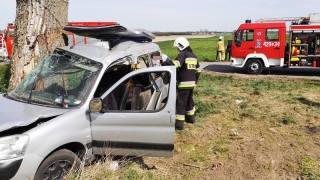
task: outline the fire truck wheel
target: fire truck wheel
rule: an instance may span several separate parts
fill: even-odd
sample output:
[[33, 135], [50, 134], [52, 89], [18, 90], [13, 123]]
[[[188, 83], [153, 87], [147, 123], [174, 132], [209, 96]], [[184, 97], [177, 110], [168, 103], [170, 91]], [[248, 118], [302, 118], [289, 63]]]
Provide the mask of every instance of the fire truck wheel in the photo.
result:
[[261, 61], [260, 61], [256, 59], [251, 59], [253, 60], [249, 60], [246, 64], [246, 69], [249, 74], [260, 74], [262, 72], [263, 68]]

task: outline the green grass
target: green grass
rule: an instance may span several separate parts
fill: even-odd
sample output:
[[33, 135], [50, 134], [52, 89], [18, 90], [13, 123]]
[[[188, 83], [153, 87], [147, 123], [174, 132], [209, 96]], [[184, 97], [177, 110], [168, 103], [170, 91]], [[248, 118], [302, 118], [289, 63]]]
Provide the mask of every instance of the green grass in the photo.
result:
[[312, 158], [308, 157], [303, 157], [300, 161], [300, 173], [304, 178], [314, 180], [320, 180], [320, 160], [316, 161]]
[[[200, 61], [215, 61], [216, 59], [216, 48], [219, 36], [218, 35], [210, 38], [202, 38], [188, 39], [190, 46]], [[159, 46], [162, 52], [163, 53], [167, 55], [172, 59], [176, 58], [179, 52], [178, 53], [177, 49], [173, 47], [173, 42], [175, 41], [165, 41], [161, 42], [156, 42]], [[228, 41], [226, 40], [231, 40], [233, 39], [233, 35], [228, 34], [230, 35], [224, 35], [225, 45], [226, 46]]]
[[9, 84], [10, 74], [10, 66], [8, 65], [0, 65], [0, 93], [5, 93], [7, 90]]

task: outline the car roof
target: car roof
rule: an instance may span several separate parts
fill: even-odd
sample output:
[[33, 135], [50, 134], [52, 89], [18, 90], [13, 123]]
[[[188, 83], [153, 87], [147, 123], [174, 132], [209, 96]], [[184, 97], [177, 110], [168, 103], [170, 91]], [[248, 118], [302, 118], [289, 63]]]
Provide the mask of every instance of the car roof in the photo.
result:
[[138, 42], [127, 40], [123, 40], [117, 44], [117, 45], [110, 49], [109, 48], [109, 42], [103, 41], [98, 41], [90, 44], [82, 45], [68, 46], [60, 48], [70, 52], [102, 63], [107, 65], [125, 57], [129, 57], [131, 60], [130, 64], [136, 64], [139, 56], [151, 53], [157, 51], [161, 51], [158, 45], [154, 43], [150, 42]]
[[156, 37], [147, 31], [143, 30], [130, 30], [114, 22], [109, 22], [104, 24], [98, 23], [84, 23], [86, 24], [81, 23], [69, 24], [63, 28], [65, 30], [79, 36], [86, 37], [90, 38], [91, 44], [81, 45], [76, 44], [72, 46], [61, 48], [71, 52], [105, 64], [110, 64], [120, 59], [129, 57], [129, 64], [136, 64], [139, 56], [151, 53], [157, 51], [161, 51], [158, 45], [151, 41]]

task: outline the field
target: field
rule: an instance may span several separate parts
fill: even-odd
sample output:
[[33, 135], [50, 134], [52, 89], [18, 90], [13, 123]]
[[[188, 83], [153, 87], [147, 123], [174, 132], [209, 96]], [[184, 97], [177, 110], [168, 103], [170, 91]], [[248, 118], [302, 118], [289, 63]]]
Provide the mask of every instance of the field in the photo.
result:
[[320, 179], [320, 102], [320, 81], [302, 79], [272, 78], [228, 76], [208, 72], [202, 74], [200, 81], [195, 91], [195, 97], [197, 112], [197, 122], [193, 124], [186, 124], [185, 130], [175, 132], [175, 142], [174, 157], [170, 158], [145, 157], [139, 158], [125, 157], [119, 160], [120, 166], [116, 171], [110, 169], [110, 161], [100, 164], [96, 164], [86, 167], [81, 177], [85, 179], [293, 179], [308, 179], [313, 180]]
[[[216, 52], [218, 39], [220, 35], [218, 35], [208, 38], [189, 38], [188, 40], [192, 49], [198, 57], [199, 61], [206, 61], [211, 62], [216, 60]], [[167, 55], [172, 59], [174, 59], [178, 54], [177, 48], [173, 48], [173, 44], [174, 40], [169, 41], [157, 42], [156, 42], [159, 46], [162, 52], [163, 53]], [[222, 36], [224, 36], [225, 45], [226, 47], [228, 41], [226, 40], [231, 40], [233, 39], [233, 35], [227, 34], [222, 34]]]

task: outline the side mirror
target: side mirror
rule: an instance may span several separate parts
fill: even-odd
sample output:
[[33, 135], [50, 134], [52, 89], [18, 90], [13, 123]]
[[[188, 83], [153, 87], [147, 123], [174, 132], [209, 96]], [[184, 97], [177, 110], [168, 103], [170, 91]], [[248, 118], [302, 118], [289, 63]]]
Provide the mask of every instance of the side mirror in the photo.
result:
[[90, 101], [89, 105], [89, 109], [91, 113], [97, 113], [101, 112], [102, 108], [102, 100], [99, 98], [94, 98]]

